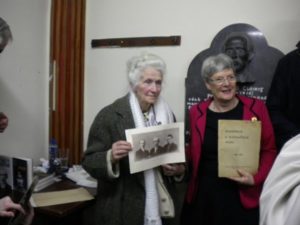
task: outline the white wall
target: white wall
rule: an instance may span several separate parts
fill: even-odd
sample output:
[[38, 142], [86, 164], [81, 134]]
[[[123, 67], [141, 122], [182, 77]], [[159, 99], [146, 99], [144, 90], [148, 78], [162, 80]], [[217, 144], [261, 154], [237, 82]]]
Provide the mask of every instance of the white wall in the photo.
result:
[[48, 142], [48, 81], [49, 35], [50, 9], [50, 1], [34, 0], [0, 0], [0, 17], [7, 21], [13, 34], [13, 42], [9, 44], [2, 54], [0, 54], [0, 111], [3, 111], [9, 118], [9, 125], [5, 132], [0, 135], [0, 154], [33, 158], [36, 161], [41, 157], [47, 156]]
[[[138, 0], [87, 0], [86, 34], [85, 89], [85, 120], [84, 124], [85, 142], [91, 124], [96, 114], [100, 109], [125, 93], [127, 89], [126, 62], [131, 56], [138, 54], [142, 51], [154, 52], [164, 58], [168, 66], [168, 70], [163, 95], [173, 109], [179, 121], [184, 121], [184, 112], [185, 90], [184, 82], [189, 64], [197, 54], [210, 46], [212, 40], [219, 31], [230, 24], [239, 23], [247, 23], [259, 29], [265, 36], [269, 45], [286, 53], [295, 48], [295, 45], [300, 38], [299, 20], [300, 16], [300, 0], [253, 0], [249, 1], [233, 0], [220, 1], [206, 0], [187, 0], [183, 1], [165, 0], [154, 0], [150, 1]], [[130, 37], [155, 36], [168, 36], [170, 35], [181, 35], [181, 45], [176, 47], [126, 48], [103, 48], [91, 49], [90, 44], [92, 39]]]

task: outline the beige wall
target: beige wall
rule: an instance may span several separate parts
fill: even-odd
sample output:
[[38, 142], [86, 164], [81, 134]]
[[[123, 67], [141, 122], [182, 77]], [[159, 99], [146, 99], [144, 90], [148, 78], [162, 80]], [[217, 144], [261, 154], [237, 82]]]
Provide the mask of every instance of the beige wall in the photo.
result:
[[33, 158], [36, 162], [40, 157], [45, 157], [47, 152], [48, 126], [48, 66], [49, 44], [49, 23], [50, 19], [49, 8], [49, 1], [37, 0], [0, 0], [0, 16], [7, 21], [11, 28], [13, 35], [13, 41], [4, 51], [0, 56], [0, 110], [6, 113], [9, 118], [9, 125], [5, 132], [0, 135], [0, 154]]
[[[168, 66], [168, 71], [163, 95], [170, 104], [176, 114], [178, 121], [184, 121], [184, 111], [185, 89], [184, 83], [188, 67], [194, 56], [210, 46], [212, 40], [219, 31], [230, 24], [239, 23], [247, 23], [259, 29], [265, 36], [269, 44], [285, 53], [295, 48], [295, 45], [300, 38], [299, 20], [300, 0], [253, 0], [249, 1], [231, 0], [222, 1], [200, 0], [187, 0], [183, 1], [165, 0], [154, 0], [150, 1], [136, 0], [87, 0], [87, 9], [86, 41], [85, 118], [85, 141], [93, 118], [99, 110], [127, 91], [126, 69], [125, 64], [128, 58], [143, 51], [149, 51], [157, 54], [164, 58]], [[91, 49], [90, 45], [91, 39], [149, 36], [168, 36], [170, 35], [181, 35], [182, 41], [181, 45], [177, 47], [126, 48], [102, 49]]]

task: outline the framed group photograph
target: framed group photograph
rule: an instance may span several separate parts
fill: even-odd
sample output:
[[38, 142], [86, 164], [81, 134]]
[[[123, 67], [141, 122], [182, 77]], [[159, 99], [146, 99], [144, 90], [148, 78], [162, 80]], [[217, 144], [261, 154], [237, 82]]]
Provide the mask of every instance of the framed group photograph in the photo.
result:
[[126, 137], [127, 141], [131, 143], [133, 147], [133, 151], [129, 152], [130, 172], [135, 173], [156, 167], [165, 164], [169, 164], [176, 163], [185, 162], [184, 135], [184, 126], [183, 122], [179, 122], [175, 123], [142, 128], [126, 129]]

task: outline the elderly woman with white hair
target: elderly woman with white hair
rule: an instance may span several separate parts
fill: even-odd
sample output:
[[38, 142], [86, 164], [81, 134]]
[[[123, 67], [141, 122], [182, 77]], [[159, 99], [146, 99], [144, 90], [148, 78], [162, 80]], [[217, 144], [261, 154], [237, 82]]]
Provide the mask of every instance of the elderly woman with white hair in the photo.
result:
[[102, 109], [95, 118], [90, 130], [87, 147], [82, 163], [85, 170], [98, 180], [97, 197], [93, 219], [95, 224], [108, 225], [158, 225], [175, 224], [176, 206], [176, 195], [173, 177], [184, 174], [185, 168], [183, 164], [178, 164], [166, 165], [141, 172], [130, 174], [128, 155], [132, 148], [131, 144], [126, 141], [125, 133], [125, 129], [153, 126], [160, 124], [174, 123], [175, 119], [174, 115], [168, 104], [164, 101], [160, 95], [162, 88], [163, 79], [166, 72], [166, 66], [164, 61], [158, 56], [151, 54], [143, 54], [139, 56], [134, 57], [128, 61], [128, 76], [131, 89], [128, 94]]

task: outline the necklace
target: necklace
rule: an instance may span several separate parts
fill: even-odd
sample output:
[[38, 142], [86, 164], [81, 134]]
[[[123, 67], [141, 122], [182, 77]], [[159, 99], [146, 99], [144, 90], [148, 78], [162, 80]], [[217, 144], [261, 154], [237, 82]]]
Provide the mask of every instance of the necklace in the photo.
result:
[[144, 121], [147, 122], [149, 121], [149, 111], [145, 112], [143, 112]]
[[230, 101], [230, 104], [226, 104], [220, 105], [222, 104], [216, 104], [216, 103], [215, 99], [210, 106], [209, 108], [213, 111], [216, 112], [226, 112], [236, 107], [239, 101], [235, 98], [232, 102], [232, 104]]

